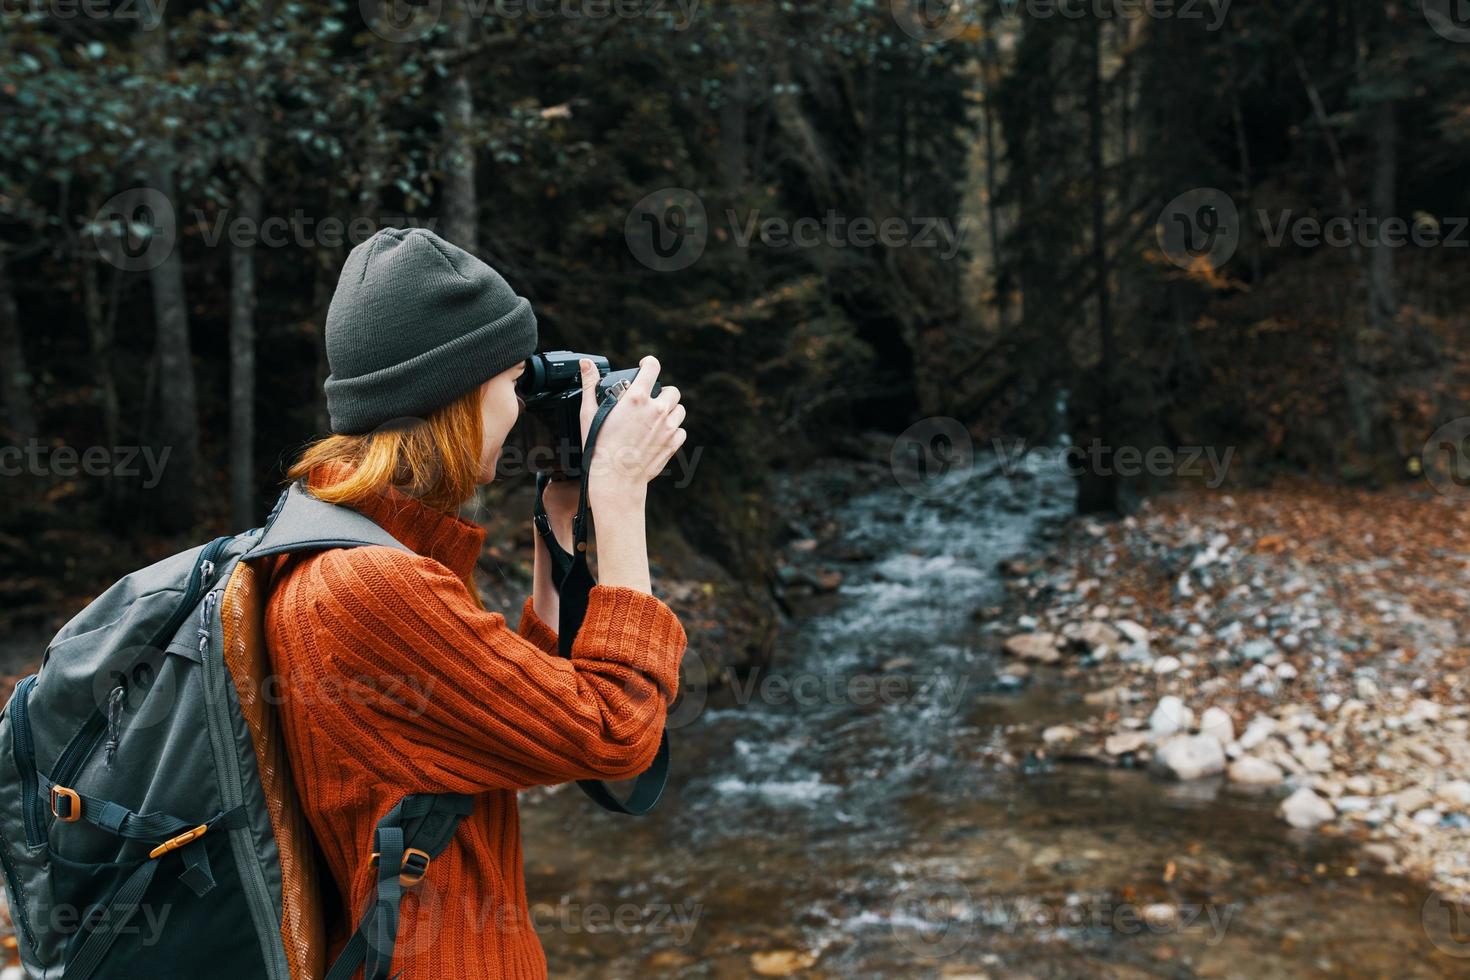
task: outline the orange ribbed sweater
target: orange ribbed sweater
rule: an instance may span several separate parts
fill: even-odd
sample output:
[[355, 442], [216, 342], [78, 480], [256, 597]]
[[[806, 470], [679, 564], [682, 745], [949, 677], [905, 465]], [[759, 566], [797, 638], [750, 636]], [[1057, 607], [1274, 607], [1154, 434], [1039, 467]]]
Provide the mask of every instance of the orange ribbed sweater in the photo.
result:
[[[523, 872], [516, 790], [586, 778], [624, 779], [645, 769], [655, 754], [687, 638], [674, 613], [659, 599], [631, 588], [596, 586], [570, 660], [556, 655], [557, 637], [526, 602], [515, 632], [500, 613], [484, 611], [469, 592], [485, 532], [478, 526], [392, 491], [360, 509], [415, 552], [366, 546], [277, 559], [266, 614], [268, 642], [281, 686], [281, 713], [295, 784], [351, 919], [330, 924], [328, 964], [338, 955], [372, 895], [375, 872], [369, 864], [375, 823], [407, 792], [476, 793], [475, 809], [405, 902], [393, 967], [406, 980], [545, 977], [547, 962], [529, 916]], [[311, 481], [333, 478], [331, 468], [314, 472]]]

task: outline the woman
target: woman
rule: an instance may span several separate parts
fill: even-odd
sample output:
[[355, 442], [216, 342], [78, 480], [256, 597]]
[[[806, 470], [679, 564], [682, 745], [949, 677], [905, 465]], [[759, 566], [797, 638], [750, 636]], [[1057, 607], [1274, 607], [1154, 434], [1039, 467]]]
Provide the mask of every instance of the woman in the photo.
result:
[[[537, 537], [532, 592], [513, 631], [501, 613], [484, 610], [472, 577], [485, 532], [454, 512], [493, 476], [500, 449], [521, 408], [514, 384], [537, 341], [530, 304], [484, 263], [426, 230], [385, 229], [353, 249], [344, 267], [327, 318], [328, 399], [333, 434], [308, 448], [288, 473], [322, 499], [360, 509], [412, 551], [367, 547], [280, 558], [273, 572], [266, 621], [272, 657], [282, 683], [281, 714], [295, 783], [349, 916], [334, 925], [327, 962], [333, 962], [373, 892], [372, 841], [376, 822], [407, 793], [475, 793], [475, 809], [405, 900], [392, 971], [407, 979], [545, 977], [547, 963], [528, 916], [515, 792], [532, 785], [631, 777], [648, 766], [656, 751], [686, 638], [679, 621], [651, 591], [644, 531], [645, 489], [685, 439], [677, 389], [649, 394], [660, 365], [649, 356], [600, 431], [589, 484], [600, 574], [570, 660], [556, 656], [558, 607], [545, 546]], [[552, 484], [546, 501], [558, 538], [568, 547], [576, 487]], [[584, 431], [594, 405], [595, 368], [583, 361]]]

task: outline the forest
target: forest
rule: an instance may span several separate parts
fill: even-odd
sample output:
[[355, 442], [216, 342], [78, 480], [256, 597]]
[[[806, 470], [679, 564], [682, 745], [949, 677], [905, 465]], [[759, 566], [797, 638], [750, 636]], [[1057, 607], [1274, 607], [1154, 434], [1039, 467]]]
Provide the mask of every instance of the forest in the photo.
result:
[[[1465, 408], [1463, 282], [1470, 85], [1453, 9], [1409, 2], [1099, 4], [970, 2], [940, 12], [901, 3], [587, 3], [577, 17], [535, 3], [388, 5], [369, 17], [343, 4], [299, 2], [70, 6], [60, 0], [25, 0], [6, 7], [0, 77], [0, 393], [9, 457], [4, 549], [25, 570], [7, 613], [45, 606], [61, 543], [90, 527], [129, 541], [259, 523], [295, 450], [323, 429], [321, 322], [346, 251], [380, 226], [425, 225], [487, 259], [535, 304], [545, 345], [604, 352], [621, 362], [654, 351], [701, 404], [690, 444], [704, 449], [699, 475], [673, 509], [697, 545], [748, 578], [771, 574], [763, 556], [776, 524], [764, 476], [834, 450], [862, 430], [898, 431], [918, 418], [955, 418], [979, 440], [1236, 447], [1235, 478], [1256, 481], [1284, 468], [1374, 485], [1416, 477], [1430, 432]], [[699, 203], [696, 262], [642, 262], [632, 241], [640, 209], [671, 234], [685, 198]], [[1079, 476], [1082, 510], [1125, 510], [1175, 475], [1101, 473], [1095, 465]], [[1382, 221], [1399, 221], [1398, 238], [1376, 248]]]

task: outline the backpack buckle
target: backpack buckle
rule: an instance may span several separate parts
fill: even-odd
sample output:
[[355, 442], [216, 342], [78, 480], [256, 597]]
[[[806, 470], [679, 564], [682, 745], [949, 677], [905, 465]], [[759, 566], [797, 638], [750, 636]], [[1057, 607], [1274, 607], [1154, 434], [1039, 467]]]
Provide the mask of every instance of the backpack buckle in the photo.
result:
[[[427, 871], [431, 858], [427, 852], [416, 848], [407, 848], [404, 852], [401, 865], [401, 871], [399, 878], [400, 885], [404, 887], [411, 887], [420, 883]], [[379, 862], [379, 852], [372, 852], [369, 860], [370, 866], [376, 866]]]
[[[69, 788], [58, 786], [52, 786], [50, 790], [50, 806], [52, 814], [57, 820], [67, 823], [75, 822], [81, 819], [82, 813], [82, 807], [81, 800], [77, 792]], [[64, 813], [62, 806], [65, 802], [65, 808]]]
[[169, 852], [184, 846], [203, 836], [208, 830], [208, 824], [202, 824], [194, 828], [178, 835], [152, 849], [149, 854], [149, 859], [156, 859]]

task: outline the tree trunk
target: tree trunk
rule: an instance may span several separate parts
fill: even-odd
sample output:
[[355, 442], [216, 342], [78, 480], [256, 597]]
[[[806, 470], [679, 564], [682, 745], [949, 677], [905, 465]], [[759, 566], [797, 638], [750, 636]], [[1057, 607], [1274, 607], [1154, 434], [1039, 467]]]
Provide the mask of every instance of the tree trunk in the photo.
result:
[[[255, 244], [252, 240], [231, 243], [230, 326], [230, 459], [231, 511], [234, 528], [245, 528], [254, 525], [256, 497], [254, 450], [255, 347], [257, 298], [256, 291]], [[240, 173], [241, 184], [237, 198], [240, 218], [251, 228], [259, 228], [263, 209], [264, 145], [259, 107], [250, 105], [244, 123], [244, 133], [247, 149]]]
[[[748, 109], [742, 75], [738, 75], [726, 88], [724, 101], [719, 110], [719, 141], [718, 166], [722, 185], [727, 198], [732, 204], [743, 197], [748, 174], [747, 141], [747, 117]], [[750, 249], [737, 247], [730, 250], [735, 264], [742, 269], [748, 266]]]
[[[445, 90], [443, 110], [446, 128], [443, 151], [444, 181], [444, 237], [472, 254], [478, 253], [478, 205], [475, 175], [476, 155], [469, 136], [474, 130], [474, 105], [469, 76], [469, 60], [454, 58]], [[469, 44], [471, 24], [470, 12], [464, 0], [452, 0], [450, 15], [450, 43], [454, 49], [461, 50]]]
[[[983, 120], [986, 175], [985, 179], [987, 223], [990, 242], [990, 265], [994, 282], [994, 271], [1002, 266], [1002, 247], [998, 207], [998, 147], [996, 137], [997, 116], [994, 103], [995, 81], [999, 74], [999, 69], [994, 41], [988, 36], [984, 43], [980, 68], [983, 80]], [[1007, 308], [1003, 299], [997, 297], [997, 309], [1001, 327], [1005, 327]]]
[[[1095, 299], [1100, 353], [1095, 414], [1097, 426], [1096, 431], [1104, 446], [1117, 451], [1114, 404], [1115, 348], [1110, 306], [1110, 288], [1106, 239], [1106, 194], [1103, 164], [1103, 104], [1101, 68], [1101, 20], [1093, 17], [1089, 50], [1089, 78], [1088, 89], [1090, 193], [1092, 261], [1095, 278]], [[1107, 474], [1084, 472], [1078, 495], [1078, 509], [1082, 512], [1117, 509], [1120, 496], [1117, 477], [1110, 467]]]
[[37, 434], [34, 409], [30, 392], [30, 380], [26, 367], [17, 307], [5, 253], [0, 250], [0, 405], [3, 405], [5, 426], [11, 442], [22, 445]]
[[[111, 303], [104, 302], [96, 262], [85, 256], [79, 256], [82, 266], [84, 305], [84, 316], [88, 330], [89, 349], [93, 362], [93, 376], [99, 390], [104, 438], [109, 446], [118, 445], [120, 438], [120, 407], [113, 365], [113, 351], [117, 303], [117, 293], [122, 273], [120, 269], [113, 269]], [[88, 213], [96, 213], [96, 207]]]
[[[195, 478], [198, 450], [198, 421], [196, 391], [190, 344], [189, 324], [181, 256], [177, 242], [159, 264], [149, 272], [156, 323], [155, 360], [156, 414], [150, 425], [150, 439], [158, 459], [164, 460], [157, 485], [150, 491], [145, 511], [153, 525], [163, 531], [181, 531], [192, 527], [194, 516]], [[148, 167], [148, 185], [172, 202], [177, 200], [171, 146], [159, 149]], [[156, 29], [140, 31], [138, 38], [149, 71], [160, 76], [168, 69], [166, 32], [160, 24]]]
[[[1380, 237], [1383, 223], [1394, 215], [1397, 174], [1397, 131], [1396, 108], [1393, 100], [1385, 99], [1376, 108], [1373, 138], [1375, 151], [1370, 204], [1378, 223]], [[1369, 292], [1374, 324], [1381, 330], [1391, 329], [1398, 312], [1394, 249], [1376, 240], [1371, 250], [1369, 265]]]

